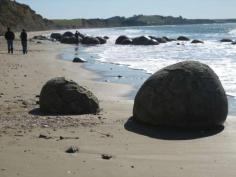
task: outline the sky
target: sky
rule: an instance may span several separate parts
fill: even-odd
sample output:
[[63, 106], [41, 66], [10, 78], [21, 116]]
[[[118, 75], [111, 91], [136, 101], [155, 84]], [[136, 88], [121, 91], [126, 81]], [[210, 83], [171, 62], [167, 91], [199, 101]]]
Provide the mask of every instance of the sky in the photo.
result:
[[236, 18], [236, 0], [15, 0], [28, 5], [38, 13], [49, 19], [63, 19], [86, 18], [108, 18], [114, 16], [123, 16], [127, 17], [140, 14], [147, 15], [162, 15], [166, 16], [170, 15], [173, 16], [182, 16], [186, 18], [190, 18], [194, 19], [199, 18], [222, 19], [223, 18]]

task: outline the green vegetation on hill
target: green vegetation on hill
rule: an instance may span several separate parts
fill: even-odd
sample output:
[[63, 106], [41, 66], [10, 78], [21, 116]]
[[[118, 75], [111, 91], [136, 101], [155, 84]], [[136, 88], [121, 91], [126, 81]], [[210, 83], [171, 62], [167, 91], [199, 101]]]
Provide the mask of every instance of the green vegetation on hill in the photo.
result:
[[23, 28], [27, 29], [28, 30], [44, 30], [49, 28], [53, 26], [53, 22], [49, 20], [45, 19], [40, 15], [36, 14], [36, 12], [32, 10], [29, 6], [15, 2], [8, 0], [0, 0], [0, 34], [1, 34], [5, 31], [8, 26], [15, 30], [19, 31]]
[[69, 28], [94, 27], [111, 27], [130, 26], [136, 26], [167, 25], [190, 24], [216, 23], [216, 21], [215, 20], [201, 19], [187, 19], [180, 17], [165, 16], [155, 15], [145, 16], [147, 15], [135, 15], [135, 16], [127, 18], [118, 16], [106, 19], [75, 19], [69, 20], [65, 19], [57, 20], [53, 20], [57, 28]]

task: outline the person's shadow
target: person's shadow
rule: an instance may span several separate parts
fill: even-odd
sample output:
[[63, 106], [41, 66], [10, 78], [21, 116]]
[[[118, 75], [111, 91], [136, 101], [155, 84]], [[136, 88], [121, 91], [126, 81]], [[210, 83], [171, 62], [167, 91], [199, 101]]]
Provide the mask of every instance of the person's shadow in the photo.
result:
[[128, 131], [153, 138], [165, 140], [186, 140], [202, 138], [212, 136], [217, 134], [223, 131], [224, 130], [224, 126], [218, 126], [213, 128], [207, 129], [197, 129], [190, 128], [188, 129], [168, 127], [154, 126], [148, 125], [135, 121], [132, 117], [125, 123], [124, 128]]

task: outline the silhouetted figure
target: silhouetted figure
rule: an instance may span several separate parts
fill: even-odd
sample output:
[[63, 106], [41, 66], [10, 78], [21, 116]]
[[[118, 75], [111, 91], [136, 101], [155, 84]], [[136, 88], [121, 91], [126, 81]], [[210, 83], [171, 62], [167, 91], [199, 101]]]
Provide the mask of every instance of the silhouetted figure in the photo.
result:
[[11, 31], [9, 27], [8, 26], [7, 31], [5, 34], [5, 39], [7, 40], [8, 48], [8, 53], [12, 53], [13, 55], [13, 42], [15, 38], [15, 34]]
[[79, 42], [79, 32], [77, 31], [76, 30], [75, 37], [77, 41], [77, 45]]
[[28, 50], [27, 52], [27, 34], [25, 29], [23, 29], [20, 36], [21, 40], [22, 47], [23, 51], [23, 54], [27, 54]]

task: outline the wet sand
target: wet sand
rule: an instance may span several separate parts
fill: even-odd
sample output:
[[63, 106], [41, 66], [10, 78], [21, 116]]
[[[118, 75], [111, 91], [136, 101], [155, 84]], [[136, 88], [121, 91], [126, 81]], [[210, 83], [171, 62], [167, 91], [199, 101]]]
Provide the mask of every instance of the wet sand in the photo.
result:
[[[26, 177], [63, 177], [67, 176], [98, 177], [124, 176], [131, 177], [136, 176], [159, 177], [220, 177], [224, 176], [232, 177], [236, 175], [235, 165], [236, 161], [236, 117], [229, 117], [224, 128], [211, 132], [194, 132], [190, 134], [173, 132], [139, 125], [131, 121], [133, 101], [126, 96], [132, 91], [132, 87], [128, 85], [100, 82], [96, 81], [99, 76], [83, 68], [81, 64], [64, 61], [59, 59], [60, 51], [68, 46], [43, 40], [40, 45], [35, 41], [30, 42], [29, 55], [22, 55], [20, 50], [20, 41], [16, 41], [15, 47], [17, 51], [12, 55], [7, 54], [5, 41], [0, 38], [0, 165], [0, 177], [15, 177], [19, 176]], [[51, 78], [63, 76], [89, 88], [99, 99], [103, 110], [97, 115], [67, 116], [45, 116], [40, 114], [38, 102], [38, 96], [44, 83]], [[64, 151], [71, 146], [79, 147], [79, 152], [74, 154], [68, 154]], [[103, 159], [101, 154], [107, 154], [112, 156], [110, 160]], [[39, 134], [44, 135], [43, 138], [39, 138]], [[32, 32], [31, 36], [37, 34]]]

